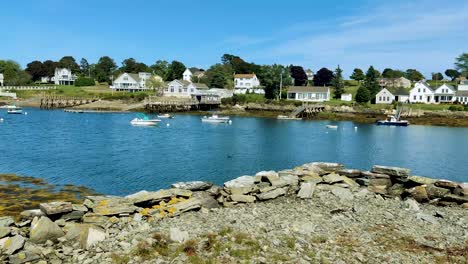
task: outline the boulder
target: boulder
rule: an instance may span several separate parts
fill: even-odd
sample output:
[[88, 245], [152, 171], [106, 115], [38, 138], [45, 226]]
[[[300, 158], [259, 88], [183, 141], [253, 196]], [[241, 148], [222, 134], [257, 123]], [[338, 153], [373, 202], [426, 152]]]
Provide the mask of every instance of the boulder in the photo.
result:
[[344, 183], [350, 187], [348, 188], [354, 189], [360, 187], [360, 185], [353, 180], [349, 178], [346, 176], [342, 176], [343, 180]]
[[178, 189], [172, 188], [174, 189], [169, 189], [161, 190], [154, 192], [141, 192], [131, 195], [129, 199], [130, 200], [135, 204], [146, 203], [154, 204], [164, 200], [170, 200], [171, 197], [182, 197], [189, 198], [192, 196], [192, 192], [189, 190]]
[[6, 227], [10, 226], [15, 223], [14, 218], [10, 216], [2, 216], [4, 217], [0, 217], [0, 227]]
[[[225, 188], [226, 191], [231, 194], [245, 194], [254, 193], [259, 191], [259, 187], [256, 185], [252, 185], [254, 186], [246, 187], [235, 187]], [[268, 183], [267, 185], [269, 185]]]
[[402, 202], [402, 208], [408, 210], [414, 211], [418, 211], [420, 210], [419, 205], [417, 201], [411, 198], [408, 198]]
[[411, 176], [408, 178], [408, 182], [417, 185], [425, 185], [434, 184], [437, 180], [426, 177], [418, 176]]
[[323, 181], [329, 184], [337, 183], [339, 182], [343, 182], [343, 177], [335, 173], [330, 173], [332, 174], [328, 174], [322, 177]]
[[83, 215], [82, 219], [83, 223], [94, 224], [100, 226], [104, 226], [107, 222], [109, 219], [109, 217], [89, 212], [84, 215]]
[[378, 185], [376, 186], [383, 185], [387, 186], [387, 188], [392, 186], [392, 181], [390, 179], [384, 178], [370, 178], [368, 184], [369, 182], [369, 186], [373, 186]]
[[277, 188], [277, 189], [262, 193], [256, 195], [259, 200], [264, 200], [273, 199], [280, 196], [285, 195], [287, 191], [287, 188]]
[[421, 203], [421, 202], [425, 202], [429, 201], [429, 197], [426, 190], [426, 186], [424, 185], [420, 185], [406, 190], [407, 193], [409, 193], [409, 195], [417, 201]]
[[458, 183], [446, 180], [439, 180], [434, 183], [435, 186], [443, 188], [451, 189], [451, 190], [456, 188], [458, 185]]
[[387, 188], [387, 186], [385, 185], [369, 185], [368, 187], [368, 191], [379, 194], [386, 195], [388, 193]]
[[339, 163], [325, 162], [314, 162], [310, 164], [314, 166], [315, 166], [323, 170], [327, 171], [332, 172], [344, 169], [344, 165]]
[[385, 174], [392, 176], [392, 178], [396, 178], [405, 179], [410, 175], [410, 169], [397, 167], [384, 166], [378, 165], [374, 165], [372, 168], [372, 172], [376, 173]]
[[317, 166], [312, 163], [307, 163], [309, 164], [304, 164], [301, 168], [301, 170], [295, 170], [296, 173], [310, 175], [322, 175], [327, 173], [321, 168]]
[[187, 231], [181, 231], [181, 230], [177, 228], [171, 227], [170, 230], [170, 239], [171, 241], [181, 243], [189, 239], [189, 235]]
[[260, 179], [262, 181], [267, 181], [271, 183], [273, 182], [271, 181], [275, 181], [279, 179], [279, 175], [277, 172], [273, 171], [261, 171], [256, 174], [255, 177]]
[[37, 244], [46, 242], [48, 240], [52, 241], [56, 240], [60, 237], [64, 236], [64, 233], [58, 225], [50, 220], [47, 216], [42, 216], [37, 222], [37, 217], [32, 223], [29, 236], [32, 243], [37, 243]]
[[190, 198], [190, 199], [179, 202], [168, 206], [168, 210], [171, 211], [173, 211], [173, 215], [178, 215], [184, 212], [192, 210], [200, 209], [201, 207], [201, 200], [198, 198]]
[[302, 183], [299, 191], [297, 196], [300, 198], [304, 199], [308, 199], [312, 198], [315, 190], [316, 184], [316, 183], [309, 182], [306, 182]]
[[219, 186], [215, 186], [215, 185], [213, 186], [207, 190], [205, 191], [210, 194], [210, 195], [215, 197], [219, 195], [222, 189], [223, 188]]
[[356, 178], [361, 177], [361, 171], [356, 169], [341, 169], [336, 171], [337, 174], [351, 178]]
[[288, 182], [285, 180], [281, 178], [276, 178], [278, 179], [274, 179], [270, 181], [271, 185], [277, 188], [283, 187], [288, 185]]
[[92, 226], [87, 229], [87, 231], [83, 237], [80, 237], [80, 244], [81, 248], [86, 249], [88, 249], [93, 245], [101, 241], [105, 240], [106, 236], [106, 235], [105, 231], [101, 229], [94, 226]]
[[137, 209], [130, 200], [124, 198], [107, 196], [96, 197], [93, 201], [93, 205], [92, 209], [94, 213], [105, 216], [118, 215], [118, 214], [131, 213], [135, 212]]
[[72, 203], [68, 202], [50, 202], [48, 203], [42, 203], [39, 205], [40, 209], [44, 214], [49, 215], [56, 215], [58, 214], [71, 212], [73, 210], [72, 205]]
[[8, 227], [0, 227], [0, 239], [5, 237], [9, 235], [11, 232], [10, 228]]
[[210, 193], [206, 192], [196, 192], [193, 194], [193, 198], [196, 198], [200, 200], [201, 207], [204, 208], [210, 209], [213, 208], [219, 208], [220, 206], [218, 202]]
[[31, 220], [35, 217], [45, 216], [44, 212], [41, 211], [41, 209], [31, 209], [29, 210], [25, 210], [20, 213], [20, 218], [24, 220]]
[[23, 247], [25, 243], [25, 238], [20, 235], [14, 235], [16, 236], [5, 238], [1, 240], [0, 239], [0, 244], [1, 252], [2, 252], [7, 255], [11, 255], [15, 253], [17, 251], [23, 248]]
[[251, 176], [242, 176], [224, 183], [224, 186], [228, 188], [251, 187], [255, 184], [255, 177]]
[[365, 178], [357, 178], [355, 179], [356, 183], [357, 183], [361, 186], [368, 186], [369, 184], [369, 179]]
[[450, 190], [445, 188], [438, 187], [433, 184], [430, 184], [426, 185], [426, 191], [430, 199], [438, 198], [442, 198], [446, 195], [450, 193]]
[[238, 194], [234, 194], [230, 196], [231, 200], [234, 202], [251, 203], [255, 202], [256, 199], [255, 196], [245, 195]]
[[11, 264], [34, 263], [33, 262], [40, 259], [41, 258], [40, 255], [33, 251], [27, 250], [26, 250], [13, 255], [9, 256], [9, 260]]
[[468, 201], [468, 196], [461, 196], [453, 194], [448, 194], [443, 197], [444, 200], [452, 202], [455, 202], [459, 204], [467, 203]]
[[468, 196], [468, 183], [462, 183], [458, 184], [456, 188], [454, 190], [454, 194], [461, 196]]
[[403, 184], [399, 184], [397, 183], [392, 186], [388, 188], [388, 194], [394, 196], [401, 196], [406, 190]]
[[188, 182], [181, 182], [175, 183], [171, 185], [171, 188], [181, 189], [193, 191], [201, 191], [206, 190], [212, 187], [214, 185], [213, 184], [209, 182], [199, 181], [192, 181]]
[[289, 174], [285, 175], [281, 175], [280, 178], [280, 179], [285, 181], [288, 184], [286, 185], [294, 186], [298, 186], [299, 182], [299, 177], [296, 175]]
[[362, 171], [361, 174], [362, 177], [365, 177], [369, 179], [377, 179], [379, 178], [390, 179], [390, 176], [386, 174], [370, 172], [371, 171]]
[[321, 177], [317, 175], [305, 175], [301, 177], [300, 176], [300, 180], [304, 182], [310, 182], [319, 183], [323, 181], [322, 177]]
[[331, 190], [332, 194], [333, 194], [341, 200], [344, 201], [348, 201], [353, 200], [354, 197], [350, 190], [345, 188], [339, 187], [335, 187]]
[[71, 211], [71, 212], [64, 214], [60, 216], [60, 219], [62, 219], [66, 221], [73, 220], [80, 220], [83, 216], [86, 213], [83, 211]]
[[85, 206], [81, 204], [72, 204], [72, 207], [73, 211], [77, 211], [88, 212], [88, 208]]

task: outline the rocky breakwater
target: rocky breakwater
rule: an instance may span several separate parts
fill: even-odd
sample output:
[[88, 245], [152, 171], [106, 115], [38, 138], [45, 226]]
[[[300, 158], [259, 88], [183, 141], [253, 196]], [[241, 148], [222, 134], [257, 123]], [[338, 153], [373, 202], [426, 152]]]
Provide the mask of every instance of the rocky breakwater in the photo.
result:
[[[21, 213], [21, 220], [10, 217], [0, 217], [0, 262], [11, 263], [142, 263], [185, 263], [205, 259], [213, 262], [235, 263], [241, 259], [255, 263], [285, 262], [306, 263], [313, 261], [328, 261], [346, 260], [350, 263], [364, 262], [377, 258], [383, 261], [396, 257], [401, 261], [415, 260], [411, 253], [425, 253], [416, 260], [424, 262], [433, 257], [426, 252], [433, 253], [445, 260], [463, 263], [467, 260], [467, 237], [468, 219], [463, 218], [468, 207], [468, 193], [467, 184], [410, 175], [410, 169], [381, 166], [375, 166], [369, 171], [346, 169], [342, 164], [321, 162], [313, 162], [291, 169], [279, 171], [262, 171], [253, 176], [242, 176], [225, 183], [223, 187], [200, 181], [176, 183], [171, 188], [157, 191], [143, 191], [123, 197], [111, 196], [87, 196], [82, 205], [61, 201], [41, 204], [39, 209], [27, 210]], [[421, 237], [395, 236], [379, 236], [380, 242], [373, 248], [371, 235], [375, 228], [379, 229], [378, 235], [399, 228], [389, 224], [399, 223]], [[421, 230], [407, 224], [417, 220], [422, 224], [435, 226], [447, 236], [441, 245], [436, 238], [422, 234]], [[398, 247], [391, 243], [394, 239], [402, 239], [405, 252], [390, 253]], [[365, 244], [361, 251], [337, 251], [336, 247], [357, 247]], [[236, 226], [246, 232], [234, 234], [228, 225]], [[362, 233], [350, 239], [349, 230]], [[335, 234], [342, 228], [351, 228], [343, 234]], [[311, 210], [315, 211], [315, 216], [311, 216]]]

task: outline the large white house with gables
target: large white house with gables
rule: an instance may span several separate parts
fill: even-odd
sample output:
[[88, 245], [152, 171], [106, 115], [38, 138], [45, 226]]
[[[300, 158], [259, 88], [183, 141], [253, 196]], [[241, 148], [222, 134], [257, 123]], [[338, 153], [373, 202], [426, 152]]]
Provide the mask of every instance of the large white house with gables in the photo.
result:
[[163, 95], [166, 96], [180, 97], [185, 98], [183, 97], [188, 98], [201, 94], [205, 91], [209, 89], [207, 85], [202, 83], [194, 83], [184, 80], [174, 80], [168, 83], [167, 83], [164, 89]]
[[461, 80], [459, 86], [458, 84], [458, 89], [454, 97], [455, 101], [460, 103], [463, 104], [468, 104], [468, 80], [464, 79], [466, 80]]
[[316, 86], [293, 86], [288, 88], [287, 94], [287, 98], [290, 100], [294, 100], [306, 102], [320, 102], [329, 101], [330, 99], [330, 88], [328, 87]]
[[55, 71], [54, 75], [53, 80], [56, 85], [74, 85], [74, 83], [77, 78], [77, 76], [72, 73], [71, 69], [65, 68], [56, 68]]
[[[151, 73], [143, 72], [141, 72], [137, 74], [135, 73], [123, 73], [118, 76], [113, 82], [113, 84], [109, 87], [112, 89], [116, 91], [123, 91], [134, 92], [143, 91], [147, 90], [146, 83], [147, 80], [152, 77]], [[155, 77], [160, 79], [159, 75], [158, 77]]]
[[188, 68], [184, 71], [183, 76], [183, 80], [190, 82], [197, 82], [201, 79], [200, 78], [204, 77], [205, 73], [203, 70], [191, 70]]
[[251, 93], [264, 94], [264, 89], [260, 89], [260, 82], [255, 73], [250, 73], [252, 74], [235, 74], [234, 77], [234, 85], [235, 89], [234, 93], [239, 94]]
[[410, 90], [410, 94], [409, 101], [411, 103], [419, 103], [430, 104], [435, 103], [435, 92], [434, 88], [430, 87], [427, 83], [423, 82], [417, 82], [414, 87]]
[[452, 86], [451, 85], [443, 84], [434, 90], [434, 99], [435, 103], [450, 103], [454, 101], [454, 97], [456, 93], [456, 89]]
[[4, 77], [3, 73], [0, 73], [0, 86], [3, 86], [4, 84]]

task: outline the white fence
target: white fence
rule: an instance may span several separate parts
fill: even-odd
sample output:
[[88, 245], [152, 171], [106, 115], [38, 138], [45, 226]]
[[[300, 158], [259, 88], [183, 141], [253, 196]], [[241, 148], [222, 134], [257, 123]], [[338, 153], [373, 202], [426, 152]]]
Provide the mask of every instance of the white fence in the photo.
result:
[[0, 87], [0, 90], [8, 90], [6, 91], [13, 90], [45, 90], [56, 89], [56, 87], [54, 86], [2, 86], [4, 87]]

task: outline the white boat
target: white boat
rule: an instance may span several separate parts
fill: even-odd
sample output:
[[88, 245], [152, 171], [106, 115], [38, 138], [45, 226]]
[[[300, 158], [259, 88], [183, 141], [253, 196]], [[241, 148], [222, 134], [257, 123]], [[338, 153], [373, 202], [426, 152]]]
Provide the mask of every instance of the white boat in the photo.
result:
[[282, 120], [302, 120], [302, 118], [287, 116], [283, 115], [279, 115], [278, 114], [277, 119]]
[[203, 122], [216, 123], [230, 123], [232, 122], [229, 117], [222, 117], [214, 114], [211, 116], [205, 116], [201, 118], [202, 123]]
[[156, 116], [159, 118], [170, 118], [170, 119], [174, 118], [174, 116], [166, 113], [167, 114], [162, 114]]
[[331, 129], [336, 129], [339, 127], [336, 125], [327, 125], [326, 128]]
[[145, 119], [135, 118], [129, 122], [132, 123], [130, 124], [137, 126], [154, 126], [158, 124], [158, 123], [162, 121], [158, 119]]
[[0, 106], [1, 109], [14, 109], [19, 108], [15, 105], [2, 105], [4, 106]]
[[23, 113], [21, 108], [19, 108], [15, 107], [15, 108], [8, 109], [7, 112], [9, 114], [21, 114]]

